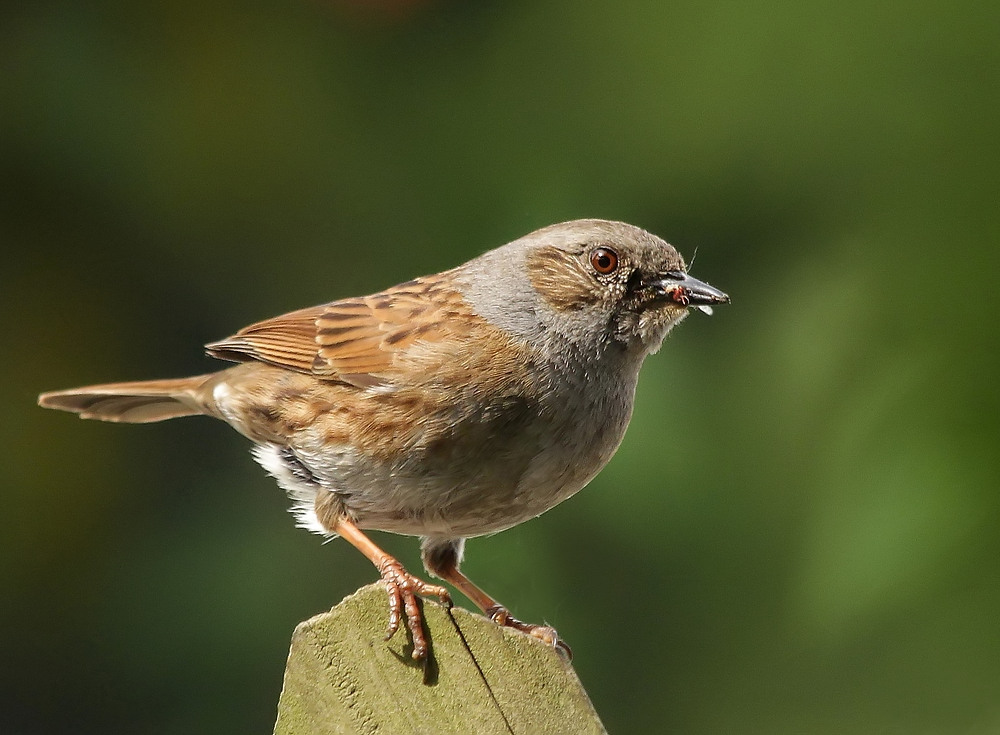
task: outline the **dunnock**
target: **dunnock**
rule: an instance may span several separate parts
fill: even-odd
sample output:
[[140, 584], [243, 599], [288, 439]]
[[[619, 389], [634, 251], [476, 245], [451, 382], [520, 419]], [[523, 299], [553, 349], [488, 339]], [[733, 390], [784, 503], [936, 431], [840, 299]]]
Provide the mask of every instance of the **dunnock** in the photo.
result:
[[254, 443], [253, 456], [290, 496], [298, 525], [319, 534], [344, 537], [377, 566], [389, 594], [389, 638], [406, 618], [416, 660], [428, 655], [418, 596], [433, 596], [450, 605], [448, 590], [415, 577], [367, 537], [362, 529], [374, 529], [422, 537], [422, 561], [430, 574], [453, 584], [494, 620], [563, 647], [552, 627], [522, 623], [459, 571], [465, 539], [504, 530], [540, 514], [579, 491], [612, 458], [629, 422], [640, 365], [694, 305], [710, 312], [710, 305], [729, 301], [727, 295], [687, 275], [684, 262], [674, 248], [648, 232], [618, 221], [578, 220], [546, 227], [443, 273], [415, 279], [370, 296], [346, 299], [294, 312], [248, 326], [230, 338], [207, 345], [209, 355], [240, 364], [215, 373], [180, 379], [108, 384], [42, 394], [39, 404], [106, 421], [142, 423], [201, 413], [224, 420]]

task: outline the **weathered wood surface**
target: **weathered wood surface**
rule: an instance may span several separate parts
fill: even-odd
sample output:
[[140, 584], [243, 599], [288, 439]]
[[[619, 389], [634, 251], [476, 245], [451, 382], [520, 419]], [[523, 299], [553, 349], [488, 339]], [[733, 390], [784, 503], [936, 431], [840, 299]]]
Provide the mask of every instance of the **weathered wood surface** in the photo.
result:
[[483, 617], [458, 608], [448, 611], [432, 601], [423, 604], [432, 651], [426, 667], [413, 662], [405, 629], [400, 629], [390, 642], [383, 641], [388, 607], [383, 587], [377, 583], [361, 589], [328, 612], [301, 623], [294, 632], [274, 732], [278, 735], [429, 733], [557, 735], [586, 735], [605, 732], [573, 668], [558, 651], [524, 634], [498, 626]]

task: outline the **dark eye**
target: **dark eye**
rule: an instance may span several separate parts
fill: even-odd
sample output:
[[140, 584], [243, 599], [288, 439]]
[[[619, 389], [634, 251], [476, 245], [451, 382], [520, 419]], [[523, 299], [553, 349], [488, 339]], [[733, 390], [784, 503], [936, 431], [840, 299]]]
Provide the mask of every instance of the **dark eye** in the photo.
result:
[[600, 247], [592, 251], [590, 255], [590, 261], [593, 268], [599, 273], [605, 275], [612, 273], [617, 269], [619, 261], [617, 253], [613, 249]]

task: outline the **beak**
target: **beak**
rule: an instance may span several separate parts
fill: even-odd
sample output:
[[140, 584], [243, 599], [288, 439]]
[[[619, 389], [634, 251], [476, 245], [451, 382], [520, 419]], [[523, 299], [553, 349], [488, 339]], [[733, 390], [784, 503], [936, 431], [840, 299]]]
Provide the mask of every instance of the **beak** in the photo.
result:
[[730, 299], [728, 295], [705, 283], [690, 276], [685, 272], [677, 270], [663, 273], [651, 284], [662, 296], [683, 306], [695, 306], [699, 307], [717, 304], [729, 303]]

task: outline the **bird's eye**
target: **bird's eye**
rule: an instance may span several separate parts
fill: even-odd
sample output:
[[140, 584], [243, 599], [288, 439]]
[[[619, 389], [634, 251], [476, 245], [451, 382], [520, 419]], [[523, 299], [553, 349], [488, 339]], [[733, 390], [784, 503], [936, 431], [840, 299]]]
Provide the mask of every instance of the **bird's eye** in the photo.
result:
[[612, 273], [617, 269], [619, 262], [617, 253], [613, 249], [601, 247], [592, 251], [590, 255], [590, 262], [592, 266], [599, 274], [606, 275]]

